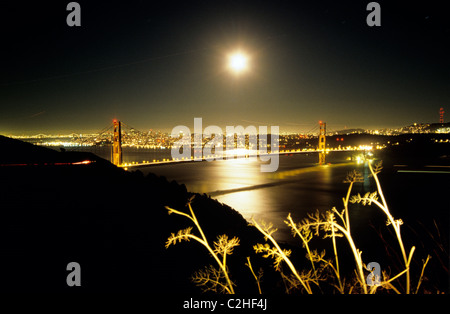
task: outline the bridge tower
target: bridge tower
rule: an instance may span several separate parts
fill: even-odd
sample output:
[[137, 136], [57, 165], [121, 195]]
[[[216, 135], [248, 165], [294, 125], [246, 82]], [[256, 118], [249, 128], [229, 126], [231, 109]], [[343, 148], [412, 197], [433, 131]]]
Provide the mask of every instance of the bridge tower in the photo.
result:
[[444, 109], [442, 108], [440, 108], [439, 114], [440, 116], [439, 123], [443, 124], [444, 122]]
[[121, 165], [122, 163], [122, 148], [121, 127], [121, 122], [115, 119], [113, 121], [114, 126], [113, 137], [112, 160], [113, 164], [117, 166]]
[[326, 136], [325, 138], [326, 132], [326, 123], [319, 121], [319, 139], [318, 150], [320, 151], [319, 154], [319, 165], [321, 165], [325, 164], [325, 160], [326, 152], [325, 154], [326, 142]]

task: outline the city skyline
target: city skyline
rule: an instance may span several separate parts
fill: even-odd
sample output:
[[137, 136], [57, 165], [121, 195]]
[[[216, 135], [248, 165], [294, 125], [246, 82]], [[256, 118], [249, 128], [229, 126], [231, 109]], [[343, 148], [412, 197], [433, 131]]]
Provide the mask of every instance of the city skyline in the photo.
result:
[[[78, 0], [81, 7], [81, 27], [70, 27], [66, 25], [67, 3], [31, 3], [25, 11], [17, 4], [8, 4], [2, 13], [2, 35], [6, 48], [0, 80], [0, 134], [75, 133], [97, 132], [116, 118], [126, 122], [139, 130], [160, 130], [168, 132], [177, 125], [191, 126], [195, 117], [201, 117], [210, 125], [279, 125], [281, 132], [306, 132], [322, 120], [334, 129], [355, 128], [375, 129], [400, 127], [412, 124], [438, 122], [438, 108], [447, 108], [450, 99], [448, 45], [450, 27], [441, 7], [432, 1], [415, 8], [402, 3], [392, 4], [381, 0], [381, 26], [369, 27], [366, 23], [368, 1], [359, 3], [326, 1], [319, 4], [279, 2], [233, 2], [206, 4], [192, 1], [157, 5], [135, 1], [90, 3]], [[226, 67], [227, 58], [234, 51], [241, 51], [249, 57], [250, 69], [241, 75], [233, 75]]]

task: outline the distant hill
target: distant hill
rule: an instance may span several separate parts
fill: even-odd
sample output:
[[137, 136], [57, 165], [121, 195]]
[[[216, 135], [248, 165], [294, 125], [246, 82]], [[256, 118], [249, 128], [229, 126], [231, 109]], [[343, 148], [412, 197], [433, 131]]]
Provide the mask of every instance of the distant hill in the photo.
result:
[[0, 164], [21, 164], [38, 165], [46, 163], [48, 164], [63, 163], [70, 163], [86, 161], [86, 160], [103, 164], [108, 166], [109, 162], [91, 153], [79, 152], [72, 152], [58, 151], [35, 145], [0, 135]]
[[367, 131], [364, 129], [358, 128], [354, 128], [352, 129], [348, 129], [333, 131], [328, 132], [329, 134], [334, 135], [338, 135], [355, 134], [364, 133]]
[[431, 132], [435, 132], [439, 129], [446, 128], [450, 128], [450, 122], [446, 122], [448, 123], [442, 123], [444, 124], [439, 123], [435, 123], [429, 124], [430, 125], [426, 128]]
[[[383, 129], [388, 130], [393, 134], [410, 133], [420, 133], [425, 132], [423, 133], [429, 132], [434, 133], [440, 129], [450, 129], [450, 122], [445, 123], [418, 123], [398, 128], [392, 129]], [[347, 129], [328, 131], [329, 135], [338, 135], [359, 134], [363, 134], [368, 132], [368, 130], [360, 128], [355, 128], [351, 129]]]

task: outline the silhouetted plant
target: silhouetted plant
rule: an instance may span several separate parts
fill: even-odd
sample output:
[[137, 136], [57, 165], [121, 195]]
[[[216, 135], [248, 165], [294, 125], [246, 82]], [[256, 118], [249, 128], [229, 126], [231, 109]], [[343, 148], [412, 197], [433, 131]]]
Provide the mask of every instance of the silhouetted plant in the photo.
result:
[[211, 290], [217, 292], [225, 292], [230, 294], [234, 294], [234, 283], [229, 279], [228, 268], [226, 262], [227, 255], [231, 255], [235, 247], [239, 245], [239, 238], [235, 237], [229, 240], [227, 235], [222, 235], [218, 236], [218, 241], [213, 243], [213, 248], [209, 243], [199, 223], [191, 206], [192, 197], [188, 202], [188, 206], [190, 211], [190, 215], [166, 206], [169, 214], [175, 214], [189, 218], [194, 224], [202, 237], [197, 236], [191, 233], [193, 228], [191, 227], [178, 231], [177, 234], [172, 233], [166, 242], [166, 248], [179, 242], [184, 241], [188, 241], [192, 239], [203, 245], [213, 257], [217, 263], [218, 269], [211, 265], [202, 270], [195, 273], [192, 279], [197, 285], [202, 286], [205, 291]]

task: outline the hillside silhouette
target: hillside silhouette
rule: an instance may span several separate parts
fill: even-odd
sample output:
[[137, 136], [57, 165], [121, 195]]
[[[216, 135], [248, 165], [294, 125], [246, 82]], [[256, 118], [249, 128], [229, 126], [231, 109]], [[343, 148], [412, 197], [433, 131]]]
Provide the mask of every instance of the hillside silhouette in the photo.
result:
[[[198, 292], [189, 277], [196, 271], [214, 262], [198, 244], [186, 243], [165, 249], [165, 242], [171, 233], [190, 226], [189, 221], [175, 215], [169, 216], [164, 206], [169, 206], [180, 210], [187, 209], [186, 203], [194, 194], [188, 193], [185, 186], [151, 174], [144, 176], [139, 172], [127, 172], [90, 153], [60, 152], [0, 136], [1, 157], [0, 166], [1, 187], [0, 191], [0, 289], [4, 291], [94, 292], [115, 291], [143, 291], [165, 293], [169, 291], [184, 292]], [[240, 237], [241, 244], [230, 259], [230, 269], [240, 282], [238, 291], [254, 290], [251, 274], [242, 262], [246, 256], [254, 255], [252, 245], [262, 238], [238, 212], [204, 195], [195, 195], [192, 205], [201, 224], [211, 244], [221, 234]], [[66, 283], [66, 265], [72, 261], [81, 265], [81, 287], [68, 287]]]

